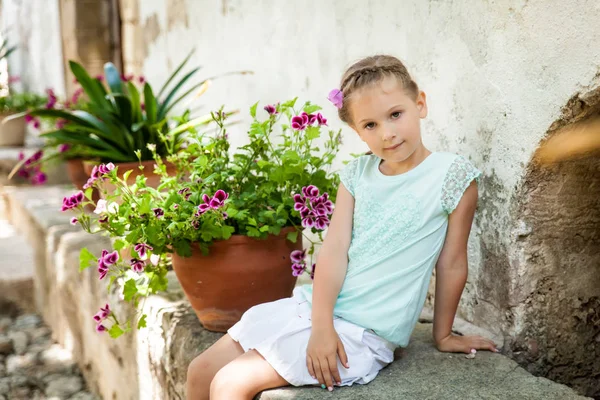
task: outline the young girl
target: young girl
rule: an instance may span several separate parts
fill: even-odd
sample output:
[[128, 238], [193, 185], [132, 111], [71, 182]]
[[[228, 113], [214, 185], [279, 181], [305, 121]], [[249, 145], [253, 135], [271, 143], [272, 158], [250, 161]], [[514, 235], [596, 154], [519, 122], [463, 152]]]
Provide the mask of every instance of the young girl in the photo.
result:
[[339, 117], [356, 131], [372, 152], [352, 161], [343, 169], [334, 214], [318, 258], [314, 284], [295, 288], [293, 297], [252, 307], [219, 341], [190, 363], [187, 379], [187, 400], [212, 399], [251, 399], [262, 390], [289, 385], [318, 385], [332, 392], [334, 385], [365, 384], [373, 380], [381, 369], [393, 361], [394, 348], [406, 346], [424, 304], [433, 267], [437, 267], [433, 334], [438, 350], [448, 352], [474, 352], [478, 349], [497, 351], [493, 342], [479, 336], [455, 336], [450, 331], [467, 276], [467, 242], [477, 203], [476, 179], [481, 173], [465, 158], [449, 153], [431, 152], [422, 143], [419, 121], [427, 116], [426, 96], [412, 79], [401, 61], [391, 56], [373, 56], [358, 61], [345, 72], [339, 90], [331, 91], [330, 98], [339, 109]]

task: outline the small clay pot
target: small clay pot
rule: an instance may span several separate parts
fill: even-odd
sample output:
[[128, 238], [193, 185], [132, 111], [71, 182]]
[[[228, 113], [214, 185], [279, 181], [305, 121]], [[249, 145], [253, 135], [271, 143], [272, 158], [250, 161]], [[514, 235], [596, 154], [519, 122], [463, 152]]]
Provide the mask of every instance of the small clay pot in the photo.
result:
[[15, 146], [20, 147], [24, 146], [26, 133], [26, 123], [24, 118], [19, 118], [11, 120], [6, 123], [1, 122], [6, 118], [12, 114], [0, 113], [0, 146], [4, 146], [11, 147]]
[[225, 332], [239, 320], [244, 312], [255, 305], [291, 296], [297, 279], [292, 274], [290, 252], [302, 249], [302, 240], [293, 243], [286, 239], [287, 234], [296, 228], [283, 228], [279, 236], [269, 236], [265, 241], [240, 235], [234, 235], [228, 240], [214, 242], [207, 256], [203, 255], [198, 246], [193, 246], [191, 257], [185, 258], [173, 253], [172, 262], [174, 271], [191, 305], [204, 328], [218, 332]]

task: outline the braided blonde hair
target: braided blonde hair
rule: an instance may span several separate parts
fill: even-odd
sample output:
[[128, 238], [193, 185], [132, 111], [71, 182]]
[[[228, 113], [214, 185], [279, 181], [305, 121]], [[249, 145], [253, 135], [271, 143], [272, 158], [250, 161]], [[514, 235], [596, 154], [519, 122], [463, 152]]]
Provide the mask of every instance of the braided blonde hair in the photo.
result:
[[352, 124], [352, 120], [349, 109], [350, 97], [356, 91], [367, 86], [377, 83], [388, 77], [396, 77], [410, 96], [416, 99], [418, 95], [419, 91], [418, 85], [413, 81], [405, 66], [400, 60], [395, 57], [387, 55], [376, 55], [361, 59], [348, 68], [345, 72], [341, 80], [340, 89], [343, 94], [343, 100], [342, 107], [338, 109], [339, 118], [348, 124]]

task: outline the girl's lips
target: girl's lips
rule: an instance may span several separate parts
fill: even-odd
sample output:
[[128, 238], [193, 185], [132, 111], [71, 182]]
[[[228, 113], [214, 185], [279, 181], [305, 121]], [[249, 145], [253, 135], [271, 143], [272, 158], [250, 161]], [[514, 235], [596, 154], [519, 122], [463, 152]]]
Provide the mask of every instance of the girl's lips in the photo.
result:
[[384, 150], [393, 150], [397, 148], [405, 142], [400, 142], [402, 143], [399, 143], [391, 147], [384, 148]]

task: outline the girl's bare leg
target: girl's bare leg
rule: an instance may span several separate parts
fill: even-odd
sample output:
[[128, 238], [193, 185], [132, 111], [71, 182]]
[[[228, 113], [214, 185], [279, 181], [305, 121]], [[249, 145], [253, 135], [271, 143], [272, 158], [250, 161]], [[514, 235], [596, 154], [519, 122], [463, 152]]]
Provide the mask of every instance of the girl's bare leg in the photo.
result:
[[246, 353], [236, 358], [218, 371], [210, 386], [210, 400], [251, 400], [260, 392], [267, 389], [285, 386], [289, 385], [256, 350], [251, 350]]
[[244, 353], [242, 347], [227, 334], [194, 359], [188, 367], [186, 385], [186, 398], [189, 400], [208, 400], [210, 391], [211, 382], [219, 370]]

